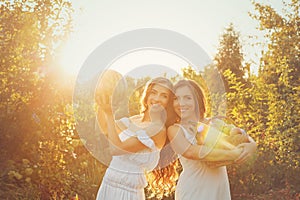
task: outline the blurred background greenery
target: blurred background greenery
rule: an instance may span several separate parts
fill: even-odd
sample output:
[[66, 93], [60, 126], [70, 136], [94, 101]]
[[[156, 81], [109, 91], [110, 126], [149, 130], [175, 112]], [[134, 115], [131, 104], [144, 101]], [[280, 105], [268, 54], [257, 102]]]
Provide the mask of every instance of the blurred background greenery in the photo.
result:
[[[80, 199], [94, 199], [106, 168], [86, 150], [76, 131], [72, 107], [72, 94], [76, 78], [65, 74], [57, 60], [62, 45], [72, 30], [72, 4], [64, 0], [42, 0], [36, 1], [24, 0], [2, 1], [0, 5], [1, 68], [0, 75], [0, 119], [0, 199], [71, 199], [78, 195]], [[258, 150], [255, 158], [241, 165], [234, 165], [228, 167], [232, 195], [232, 199], [299, 199], [300, 172], [299, 163], [300, 141], [299, 137], [300, 127], [300, 30], [299, 1], [293, 0], [285, 5], [286, 12], [279, 14], [269, 5], [252, 2], [255, 9], [250, 16], [260, 24], [260, 30], [264, 33], [266, 49], [258, 60], [259, 70], [257, 74], [250, 73], [251, 64], [245, 63], [239, 31], [230, 23], [222, 34], [213, 63], [203, 71], [198, 71], [188, 66], [182, 70], [185, 78], [193, 79], [203, 86], [210, 102], [209, 115], [215, 115], [222, 102], [214, 76], [216, 69], [220, 72], [226, 88], [226, 115], [246, 130], [258, 142]], [[129, 106], [132, 113], [139, 113], [138, 101], [142, 88], [132, 93]], [[131, 89], [151, 78], [147, 77], [137, 80], [131, 77], [127, 77], [128, 84]], [[172, 195], [164, 199], [174, 199]], [[178, 76], [171, 79], [176, 82]], [[211, 94], [212, 89], [215, 93]]]

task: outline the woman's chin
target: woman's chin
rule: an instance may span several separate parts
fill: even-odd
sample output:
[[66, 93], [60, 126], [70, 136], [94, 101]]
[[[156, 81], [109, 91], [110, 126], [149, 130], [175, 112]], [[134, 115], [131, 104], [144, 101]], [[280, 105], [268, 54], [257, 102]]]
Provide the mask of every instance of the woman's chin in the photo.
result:
[[150, 107], [150, 111], [153, 112], [161, 112], [165, 109], [160, 105], [153, 105]]
[[189, 116], [191, 115], [181, 114], [180, 117], [181, 121], [185, 122], [192, 121], [196, 121], [192, 119], [195, 119]]

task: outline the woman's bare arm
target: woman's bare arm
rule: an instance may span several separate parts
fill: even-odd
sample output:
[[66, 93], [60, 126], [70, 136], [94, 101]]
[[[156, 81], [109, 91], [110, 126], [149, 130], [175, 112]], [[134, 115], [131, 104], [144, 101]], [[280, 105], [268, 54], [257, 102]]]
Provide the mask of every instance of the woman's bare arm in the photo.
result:
[[186, 139], [182, 130], [179, 126], [175, 126], [173, 125], [168, 128], [167, 134], [169, 138], [171, 144], [174, 151], [179, 154], [189, 159], [207, 161], [220, 161], [235, 160], [240, 155], [242, 150], [237, 148], [232, 150], [212, 149], [209, 147], [204, 146], [206, 145], [194, 145], [192, 144]]
[[[139, 138], [133, 136], [124, 141], [120, 141], [119, 134], [121, 131], [118, 126], [115, 122], [113, 115], [111, 112], [107, 112], [106, 114], [107, 130], [107, 135], [112, 147], [111, 152], [113, 155], [117, 155], [136, 152], [149, 148], [141, 142]], [[152, 137], [148, 136], [154, 141], [156, 147], [160, 148], [164, 145], [166, 138], [166, 130], [164, 126], [163, 127], [159, 124], [153, 124], [146, 127], [144, 131], [147, 133], [151, 134]]]
[[242, 148], [242, 152], [239, 157], [234, 161], [237, 163], [242, 163], [244, 162], [251, 156], [256, 152], [257, 146], [257, 145], [253, 138], [248, 135], [249, 142], [247, 143], [243, 143], [237, 146], [238, 148]]

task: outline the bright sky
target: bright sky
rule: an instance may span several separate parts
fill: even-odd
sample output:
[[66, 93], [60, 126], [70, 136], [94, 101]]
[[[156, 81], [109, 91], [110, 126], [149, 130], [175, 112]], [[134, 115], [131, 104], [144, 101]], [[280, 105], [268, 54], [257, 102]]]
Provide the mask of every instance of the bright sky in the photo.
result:
[[[250, 40], [247, 35], [259, 34], [256, 29], [258, 23], [247, 15], [249, 11], [254, 12], [254, 7], [249, 0], [189, 0], [185, 1], [173, 0], [128, 0], [124, 1], [118, 0], [71, 0], [75, 9], [74, 28], [74, 32], [71, 36], [65, 48], [64, 56], [62, 63], [67, 71], [76, 74], [84, 61], [93, 50], [103, 42], [114, 36], [127, 31], [142, 28], [158, 28], [172, 30], [182, 34], [193, 40], [201, 46], [212, 59], [216, 53], [220, 36], [231, 21], [241, 34], [242, 43], [244, 46], [245, 60], [249, 62], [251, 60], [258, 63], [257, 59], [254, 55], [255, 49], [249, 45]], [[147, 52], [137, 52], [139, 56], [129, 55], [126, 59], [125, 57], [115, 62], [120, 66], [127, 69], [149, 64], [173, 65], [178, 72], [180, 67], [184, 67], [187, 63], [171, 55], [162, 54], [158, 56], [158, 52]], [[280, 0], [260, 0], [260, 3], [272, 5], [277, 11], [281, 11], [282, 5]], [[163, 57], [162, 61], [158, 61], [151, 63], [149, 55]], [[140, 61], [136, 63], [128, 60], [130, 56], [134, 59], [138, 57]]]

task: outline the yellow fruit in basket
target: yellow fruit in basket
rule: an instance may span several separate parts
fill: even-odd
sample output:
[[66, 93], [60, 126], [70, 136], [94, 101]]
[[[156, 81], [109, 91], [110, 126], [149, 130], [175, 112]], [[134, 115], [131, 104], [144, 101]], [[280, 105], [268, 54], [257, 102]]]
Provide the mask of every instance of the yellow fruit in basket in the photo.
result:
[[103, 71], [99, 78], [99, 80], [96, 88], [95, 97], [97, 103], [99, 104], [104, 103], [108, 103], [115, 106], [119, 104], [124, 100], [126, 100], [126, 96], [127, 86], [125, 79], [120, 73], [114, 70], [109, 69], [104, 71]]
[[224, 128], [225, 124], [226, 123], [222, 120], [218, 119], [213, 119], [211, 122], [211, 126], [212, 126], [217, 129], [220, 130], [222, 130]]
[[212, 126], [222, 132], [226, 134], [226, 135], [230, 135], [230, 131], [235, 127], [233, 124], [228, 124], [224, 121], [220, 119], [213, 119], [211, 122], [211, 126]]
[[[216, 119], [211, 120], [210, 124], [206, 126], [209, 128], [204, 130], [204, 126], [201, 124], [201, 133], [204, 133], [204, 145], [211, 148], [218, 149], [233, 149], [238, 145], [242, 143], [246, 143], [250, 142], [247, 134], [246, 131], [233, 125], [232, 123], [226, 123], [225, 121], [216, 118]], [[230, 160], [226, 160], [228, 161], [206, 161], [205, 164], [211, 168], [214, 168], [229, 165], [234, 164], [234, 161]], [[196, 137], [198, 144], [203, 144], [203, 135], [199, 135], [201, 136]]]
[[205, 140], [205, 138], [207, 134], [209, 127], [209, 126], [203, 123], [199, 123], [197, 126], [197, 132], [196, 136], [197, 144], [199, 145], [203, 145]]
[[199, 122], [197, 126], [197, 132], [196, 136], [197, 144], [201, 145], [205, 145], [209, 147], [219, 149], [217, 148], [224, 149], [232, 149], [236, 147], [238, 145], [242, 143], [246, 143], [250, 141], [249, 140], [247, 133], [243, 129], [239, 128], [234, 125], [230, 123], [226, 123], [225, 121], [221, 119], [216, 118], [212, 120], [211, 120], [209, 124], [205, 124]]
[[245, 143], [249, 142], [249, 141], [248, 137], [246, 133], [243, 129], [241, 129], [236, 127], [234, 128], [230, 131], [230, 135], [229, 139], [230, 143], [234, 144], [236, 147], [238, 144]]
[[222, 133], [223, 131], [226, 135], [230, 135], [231, 131], [235, 128], [235, 126], [231, 124], [228, 124], [224, 125], [224, 126], [222, 130]]
[[230, 135], [236, 135], [243, 134], [242, 129], [235, 127], [230, 130]]

